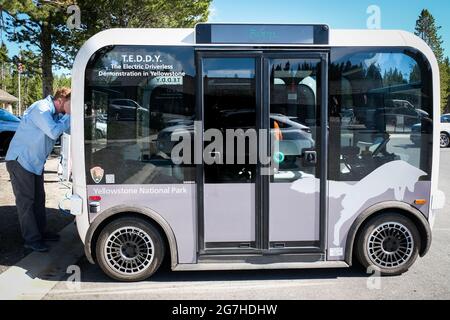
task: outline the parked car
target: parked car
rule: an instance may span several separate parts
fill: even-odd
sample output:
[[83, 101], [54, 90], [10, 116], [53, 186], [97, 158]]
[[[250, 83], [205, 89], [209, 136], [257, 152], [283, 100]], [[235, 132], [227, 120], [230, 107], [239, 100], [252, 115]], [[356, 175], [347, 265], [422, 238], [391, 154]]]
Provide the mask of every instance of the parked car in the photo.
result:
[[[423, 118], [428, 118], [429, 114], [425, 111], [421, 109], [415, 108], [409, 101], [405, 100], [397, 100], [386, 100], [384, 112], [380, 114], [386, 122], [396, 127], [401, 126], [405, 128], [410, 128], [414, 125], [418, 123]], [[402, 124], [398, 123], [401, 119]]]
[[0, 156], [5, 156], [8, 149], [11, 141], [20, 123], [20, 119], [6, 110], [0, 108]]
[[440, 144], [441, 148], [446, 148], [450, 146], [450, 114], [446, 114], [441, 116], [441, 127], [440, 140]]
[[[280, 142], [279, 149], [286, 157], [294, 157], [302, 155], [303, 150], [310, 149], [315, 146], [310, 127], [304, 125], [287, 116], [274, 113], [270, 115], [270, 122], [272, 135], [274, 135], [276, 122], [283, 138]], [[180, 138], [183, 134], [190, 133], [193, 137], [194, 129], [194, 121], [190, 119], [186, 120], [165, 128], [159, 132], [157, 139], [157, 145], [158, 151], [170, 156], [173, 148], [178, 142]], [[255, 115], [253, 111], [243, 110], [224, 110], [218, 114], [220, 118], [217, 123], [223, 123], [225, 128], [218, 128], [225, 135], [225, 129], [240, 128], [245, 130], [251, 127], [255, 120]]]
[[[440, 142], [440, 146], [441, 148], [445, 148], [450, 147], [450, 114], [446, 114], [441, 116], [441, 123]], [[411, 129], [411, 131], [410, 140], [416, 145], [420, 144], [421, 138], [421, 123], [416, 123], [418, 124], [413, 125]]]
[[125, 121], [135, 121], [138, 119], [138, 115], [144, 113], [148, 113], [148, 110], [140, 106], [136, 101], [129, 99], [112, 99], [110, 103], [108, 110], [108, 120]]
[[107, 122], [106, 117], [101, 116], [97, 116], [95, 123], [95, 135], [96, 139], [102, 139], [107, 137]]
[[406, 109], [412, 111], [414, 111], [418, 113], [420, 117], [429, 117], [429, 113], [421, 109], [415, 107], [412, 103], [407, 100], [392, 99], [387, 101], [386, 104], [391, 106], [394, 108], [401, 108]]

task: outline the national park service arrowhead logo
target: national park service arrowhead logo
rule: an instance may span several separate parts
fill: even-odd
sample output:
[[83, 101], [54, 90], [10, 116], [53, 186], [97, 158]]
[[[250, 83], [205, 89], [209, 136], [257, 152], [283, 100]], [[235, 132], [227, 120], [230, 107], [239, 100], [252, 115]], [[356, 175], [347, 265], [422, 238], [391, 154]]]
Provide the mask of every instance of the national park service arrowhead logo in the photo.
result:
[[103, 178], [104, 174], [104, 170], [100, 167], [97, 166], [90, 169], [91, 176], [93, 180], [96, 184], [100, 183]]

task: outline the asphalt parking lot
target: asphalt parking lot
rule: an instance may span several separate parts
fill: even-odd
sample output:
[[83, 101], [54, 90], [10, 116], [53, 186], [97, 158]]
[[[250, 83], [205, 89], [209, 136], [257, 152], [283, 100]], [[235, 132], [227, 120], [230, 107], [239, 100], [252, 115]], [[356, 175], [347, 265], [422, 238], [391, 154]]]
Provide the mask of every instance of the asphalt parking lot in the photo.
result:
[[[118, 283], [105, 276], [98, 267], [88, 263], [84, 257], [78, 260], [69, 273], [57, 278], [43, 278], [46, 291], [36, 297], [40, 299], [188, 299], [306, 299], [383, 299], [387, 300], [408, 299], [450, 299], [450, 230], [450, 201], [447, 201], [446, 207], [438, 215], [434, 229], [434, 237], [431, 249], [427, 256], [418, 260], [408, 273], [401, 276], [384, 278], [369, 277], [357, 267], [346, 269], [293, 270], [240, 271], [181, 272], [172, 272], [166, 263], [150, 280], [137, 283]], [[450, 198], [450, 149], [442, 150], [441, 162], [440, 187]], [[1, 197], [0, 204], [5, 205]], [[78, 243], [76, 250], [81, 250]], [[80, 271], [74, 274], [73, 270]], [[8, 231], [12, 235], [14, 231]]]

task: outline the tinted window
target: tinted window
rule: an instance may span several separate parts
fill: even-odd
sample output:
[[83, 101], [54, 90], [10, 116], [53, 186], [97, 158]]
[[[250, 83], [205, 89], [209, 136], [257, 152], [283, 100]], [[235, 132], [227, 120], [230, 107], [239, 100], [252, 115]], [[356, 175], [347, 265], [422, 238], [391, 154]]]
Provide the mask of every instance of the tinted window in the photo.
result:
[[[272, 59], [269, 64], [270, 68], [270, 116], [271, 138], [278, 149], [272, 153], [278, 164], [278, 167], [271, 178], [273, 182], [290, 182], [295, 181], [308, 174], [316, 175], [317, 151], [319, 144], [319, 119], [317, 111], [320, 99], [317, 93], [320, 89], [320, 59]], [[308, 154], [314, 157], [313, 161], [307, 161]]]
[[92, 56], [86, 69], [85, 108], [85, 143], [87, 184], [95, 183], [90, 169], [100, 167], [96, 171], [105, 175], [98, 183], [135, 184], [148, 184], [192, 182], [196, 179], [194, 167], [190, 165], [175, 165], [171, 160], [171, 151], [176, 142], [172, 140], [172, 135], [177, 128], [192, 131], [195, 114], [194, 84], [195, 72], [193, 48], [138, 46], [110, 46], [102, 49]]
[[[256, 78], [255, 74], [256, 66], [254, 58], [204, 58], [203, 62], [204, 110], [204, 130], [213, 129], [220, 130], [224, 138], [224, 150], [214, 150], [216, 162], [205, 166], [205, 183], [255, 183], [256, 165], [249, 160], [256, 155], [257, 149], [255, 144], [251, 142], [251, 138], [243, 133], [241, 134], [237, 131], [236, 136], [228, 137], [225, 131], [231, 129], [246, 132], [250, 129], [256, 130]], [[238, 150], [238, 139], [242, 140], [244, 148]], [[232, 146], [234, 151], [227, 154], [227, 146]], [[238, 161], [240, 154], [244, 153], [243, 161]], [[205, 141], [205, 152], [208, 152], [206, 148], [210, 143]]]
[[330, 155], [339, 155], [330, 157], [330, 179], [357, 181], [385, 163], [396, 160], [403, 160], [431, 174], [432, 136], [432, 79], [429, 65], [420, 54], [409, 50], [369, 49], [353, 49], [341, 48], [332, 50], [331, 55], [329, 92], [330, 138]]

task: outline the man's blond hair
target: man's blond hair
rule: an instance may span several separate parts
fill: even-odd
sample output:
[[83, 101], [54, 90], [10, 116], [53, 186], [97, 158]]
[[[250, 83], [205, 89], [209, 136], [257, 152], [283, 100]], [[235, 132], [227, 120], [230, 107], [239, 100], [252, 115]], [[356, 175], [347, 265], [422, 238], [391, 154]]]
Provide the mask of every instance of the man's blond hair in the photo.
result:
[[61, 98], [68, 100], [70, 100], [71, 96], [71, 89], [67, 87], [63, 87], [61, 88], [60, 88], [55, 91], [54, 98], [55, 100]]

